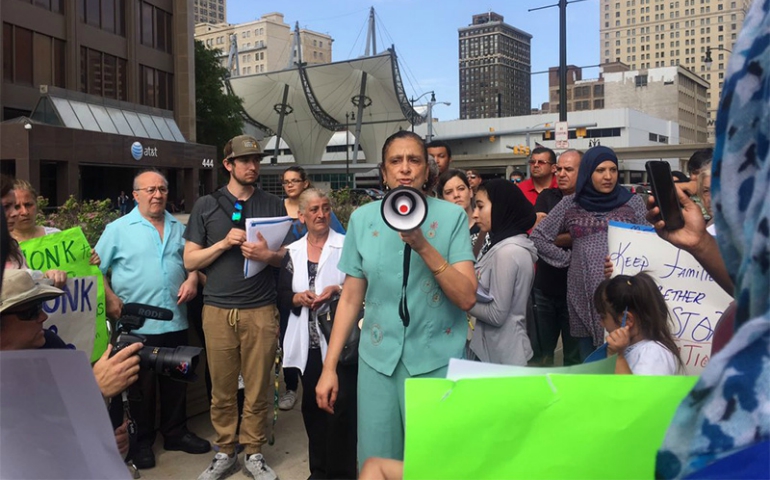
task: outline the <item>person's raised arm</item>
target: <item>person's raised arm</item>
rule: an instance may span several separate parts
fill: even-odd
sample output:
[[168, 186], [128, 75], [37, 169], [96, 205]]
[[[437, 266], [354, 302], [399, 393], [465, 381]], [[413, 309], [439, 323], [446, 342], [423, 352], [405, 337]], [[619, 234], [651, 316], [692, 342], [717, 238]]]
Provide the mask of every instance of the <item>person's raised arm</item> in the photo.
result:
[[474, 306], [476, 299], [477, 282], [472, 261], [462, 261], [450, 264], [435, 247], [426, 240], [420, 228], [407, 232], [400, 233], [401, 238], [417, 253], [421, 256], [426, 265], [433, 273], [434, 277], [444, 293], [450, 301], [465, 312]]
[[237, 228], [232, 228], [225, 238], [208, 247], [204, 247], [188, 239], [185, 244], [184, 255], [184, 266], [188, 271], [204, 269], [210, 265], [224, 253], [234, 247], [243, 245], [246, 240], [246, 235], [245, 231]]
[[723, 290], [733, 297], [734, 286], [720, 252], [715, 238], [706, 231], [706, 227], [701, 208], [691, 200], [687, 194], [677, 188], [677, 193], [682, 209], [685, 224], [683, 228], [671, 231], [665, 229], [665, 223], [660, 217], [660, 213], [653, 196], [648, 197], [647, 204], [647, 220], [652, 223], [659, 236], [673, 245], [691, 254], [704, 268]]
[[342, 292], [333, 321], [334, 323], [321, 376], [316, 384], [316, 400], [319, 408], [333, 414], [339, 386], [336, 370], [340, 355], [347, 339], [350, 335], [352, 328], [358, 328], [356, 323], [364, 301], [368, 280], [347, 275], [344, 283]]
[[534, 271], [529, 253], [518, 254], [513, 252], [520, 247], [503, 246], [502, 253], [495, 258], [496, 262], [491, 272], [489, 294], [494, 300], [488, 303], [478, 303], [468, 312], [480, 321], [496, 327], [502, 326], [508, 318], [514, 298], [519, 295], [528, 295], [530, 291], [522, 292], [517, 291], [517, 285], [529, 285], [534, 275]]
[[280, 267], [282, 261], [286, 254], [286, 250], [285, 247], [280, 247], [277, 251], [270, 250], [267, 242], [261, 234], [260, 232], [257, 232], [257, 242], [242, 242], [241, 249], [243, 256], [249, 260], [263, 262], [275, 267]]
[[104, 398], [110, 398], [119, 394], [135, 382], [138, 378], [140, 360], [138, 353], [144, 345], [140, 342], [126, 346], [113, 356], [110, 356], [113, 346], [109, 345], [101, 357], [93, 366], [93, 372], [97, 383]]
[[573, 201], [567, 199], [570, 197], [565, 197], [562, 201], [558, 203], [544, 219], [538, 223], [531, 233], [530, 237], [537, 249], [539, 257], [552, 266], [559, 268], [563, 268], [569, 266], [571, 259], [571, 250], [567, 250], [558, 246], [555, 242], [559, 238], [559, 234], [564, 232], [564, 219], [566, 211], [574, 205]]

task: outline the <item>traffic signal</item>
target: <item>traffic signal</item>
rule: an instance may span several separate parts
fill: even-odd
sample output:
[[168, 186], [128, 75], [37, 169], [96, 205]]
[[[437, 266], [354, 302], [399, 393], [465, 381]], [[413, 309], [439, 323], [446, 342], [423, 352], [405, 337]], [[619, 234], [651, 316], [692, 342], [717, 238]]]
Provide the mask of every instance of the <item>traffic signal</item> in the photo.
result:
[[[490, 142], [494, 142], [496, 139], [495, 135], [490, 135], [489, 140]], [[493, 134], [495, 130], [494, 129], [493, 127], [489, 127], [489, 132]]]

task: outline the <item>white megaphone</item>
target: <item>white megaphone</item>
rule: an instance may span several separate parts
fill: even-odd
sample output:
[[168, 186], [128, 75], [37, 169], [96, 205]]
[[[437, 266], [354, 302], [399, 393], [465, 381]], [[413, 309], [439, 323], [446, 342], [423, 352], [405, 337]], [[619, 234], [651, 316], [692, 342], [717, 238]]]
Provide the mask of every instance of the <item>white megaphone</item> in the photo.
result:
[[408, 186], [400, 186], [391, 190], [384, 196], [381, 206], [381, 214], [383, 219], [388, 226], [394, 230], [401, 232], [409, 231], [414, 229], [420, 227], [427, 217], [428, 207], [426, 197], [418, 190]]

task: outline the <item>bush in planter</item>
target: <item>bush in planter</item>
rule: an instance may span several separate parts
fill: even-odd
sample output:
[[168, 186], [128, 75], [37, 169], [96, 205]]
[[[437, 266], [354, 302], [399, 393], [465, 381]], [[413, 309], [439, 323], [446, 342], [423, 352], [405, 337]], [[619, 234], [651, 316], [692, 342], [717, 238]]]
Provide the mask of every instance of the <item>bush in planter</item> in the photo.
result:
[[78, 201], [74, 196], [70, 196], [66, 202], [54, 212], [47, 215], [41, 214], [48, 205], [48, 200], [42, 197], [38, 197], [38, 224], [64, 230], [76, 227], [80, 227], [91, 246], [95, 246], [104, 230], [107, 224], [120, 217], [120, 213], [115, 211], [110, 199]]

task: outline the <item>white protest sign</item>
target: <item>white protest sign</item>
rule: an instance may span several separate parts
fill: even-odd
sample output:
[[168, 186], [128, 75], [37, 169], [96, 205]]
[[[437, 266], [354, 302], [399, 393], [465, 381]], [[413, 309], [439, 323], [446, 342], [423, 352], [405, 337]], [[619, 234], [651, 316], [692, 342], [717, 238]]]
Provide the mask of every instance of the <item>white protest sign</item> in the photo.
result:
[[68, 277], [66, 284], [62, 289], [66, 292], [61, 296], [43, 303], [43, 308], [48, 317], [43, 327], [56, 331], [60, 337], [80, 350], [85, 352], [90, 359], [92, 353], [95, 333], [95, 321], [97, 305], [98, 278], [93, 276], [85, 277]]
[[613, 275], [633, 275], [643, 270], [655, 279], [669, 308], [672, 332], [680, 349], [681, 358], [689, 375], [699, 375], [709, 361], [714, 328], [722, 314], [732, 300], [690, 254], [677, 248], [660, 238], [651, 227], [610, 222], [608, 230], [609, 255], [614, 267]]

